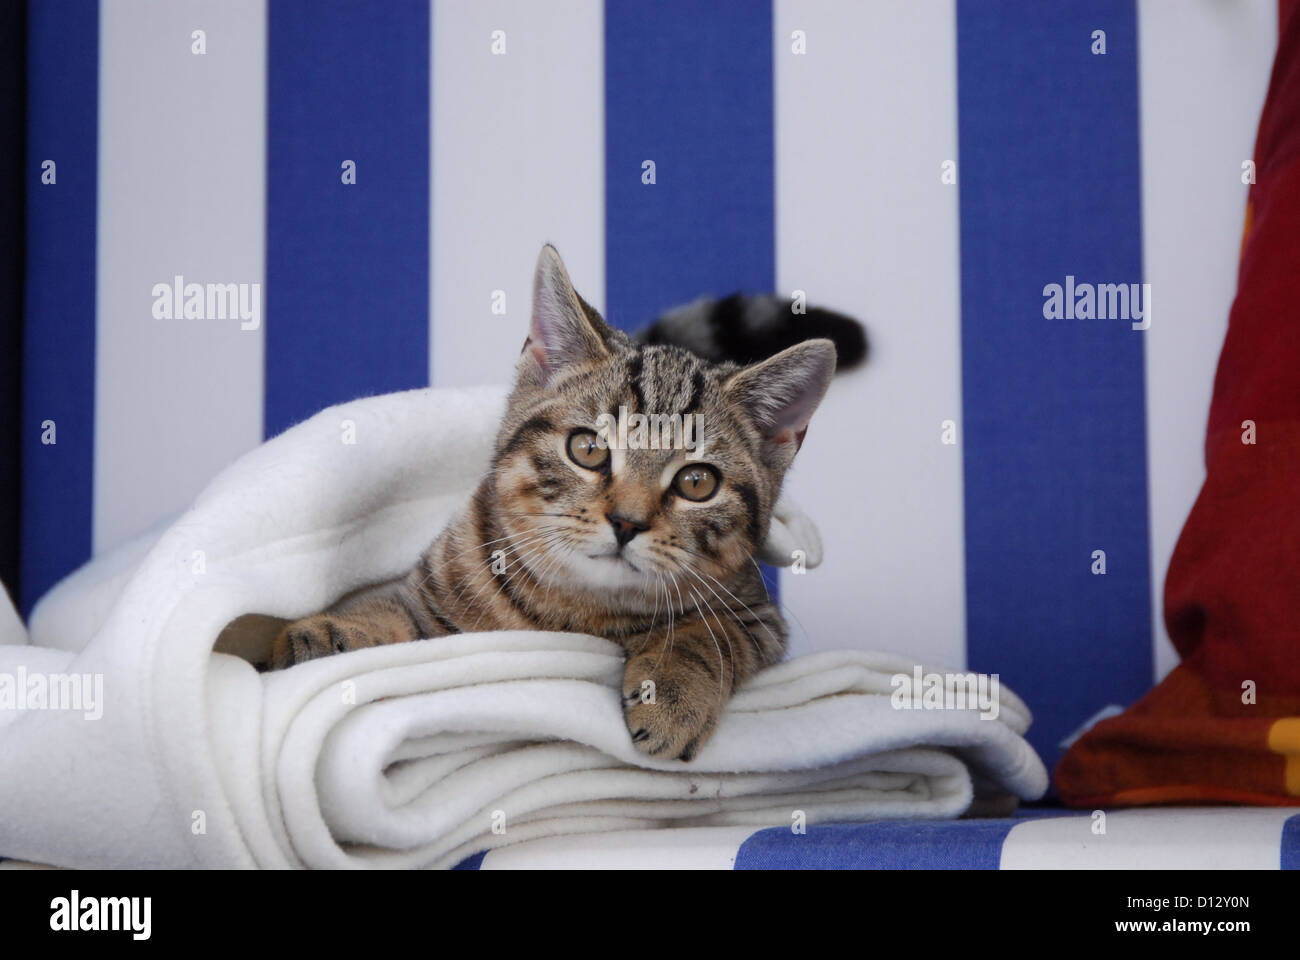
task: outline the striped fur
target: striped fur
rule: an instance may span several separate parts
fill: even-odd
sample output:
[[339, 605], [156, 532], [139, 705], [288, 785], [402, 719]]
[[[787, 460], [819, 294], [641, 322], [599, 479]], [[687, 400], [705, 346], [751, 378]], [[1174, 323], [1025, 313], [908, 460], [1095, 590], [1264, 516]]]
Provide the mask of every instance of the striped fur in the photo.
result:
[[[556, 251], [547, 246], [538, 261], [532, 323], [496, 443], [492, 466], [469, 501], [398, 586], [352, 598], [328, 612], [287, 625], [273, 644], [273, 668], [345, 650], [475, 630], [538, 629], [587, 633], [612, 639], [628, 651], [623, 690], [628, 730], [640, 749], [654, 757], [691, 759], [710, 734], [735, 685], [784, 654], [788, 628], [765, 590], [755, 558], [786, 472], [835, 369], [835, 349], [828, 340], [807, 340], [753, 366], [709, 361], [675, 344], [639, 343], [609, 326], [573, 289]], [[621, 408], [628, 413], [702, 415], [703, 441], [694, 449], [608, 449], [599, 468], [585, 467], [569, 453], [574, 431], [595, 431], [602, 414], [617, 416]], [[691, 500], [672, 485], [679, 469], [704, 464], [715, 473], [717, 488], [706, 500]]]

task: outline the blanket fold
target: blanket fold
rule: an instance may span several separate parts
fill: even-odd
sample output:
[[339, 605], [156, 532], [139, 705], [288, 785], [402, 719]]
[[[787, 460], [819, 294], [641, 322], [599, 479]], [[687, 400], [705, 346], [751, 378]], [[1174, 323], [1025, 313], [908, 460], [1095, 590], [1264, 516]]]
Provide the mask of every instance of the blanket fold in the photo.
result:
[[[53, 690], [64, 676], [102, 683], [98, 716], [64, 703], [0, 712], [0, 853], [65, 867], [448, 867], [481, 850], [545, 835], [675, 825], [790, 826], [796, 822], [959, 816], [972, 808], [1001, 809], [1046, 790], [1046, 771], [1023, 737], [1031, 716], [1016, 695], [1001, 687], [996, 720], [973, 709], [896, 709], [896, 677], [913, 675], [911, 659], [849, 650], [802, 657], [764, 671], [734, 696], [713, 738], [690, 764], [649, 760], [630, 743], [620, 705], [621, 649], [596, 637], [531, 631], [468, 634], [362, 650], [263, 675], [228, 650], [256, 651], [232, 638], [245, 615], [300, 617], [357, 588], [399, 577], [468, 495], [488, 461], [503, 391], [416, 390], [333, 407], [253, 451], [219, 476], [186, 513], [158, 536], [93, 561], [47, 594], [30, 619], [30, 643], [0, 644], [0, 680], [23, 669]], [[777, 556], [786, 537], [809, 543], [807, 518], [786, 501], [768, 542]], [[339, 423], [351, 420], [357, 444], [340, 443]]]

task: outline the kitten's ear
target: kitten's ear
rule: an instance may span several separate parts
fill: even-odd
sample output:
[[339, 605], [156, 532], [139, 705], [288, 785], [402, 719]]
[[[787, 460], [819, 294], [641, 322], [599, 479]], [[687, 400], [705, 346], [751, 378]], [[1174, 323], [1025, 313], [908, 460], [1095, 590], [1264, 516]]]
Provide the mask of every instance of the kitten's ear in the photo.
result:
[[520, 382], [543, 385], [567, 365], [600, 358], [608, 354], [605, 337], [608, 329], [595, 310], [589, 307], [574, 290], [559, 254], [549, 243], [543, 247], [536, 266], [533, 289], [533, 301], [529, 335], [524, 346], [518, 368]]
[[736, 408], [747, 411], [762, 433], [768, 449], [788, 466], [802, 443], [811, 417], [827, 390], [836, 368], [836, 351], [831, 340], [813, 339], [795, 345], [762, 362], [747, 367], [728, 378], [723, 388], [728, 401]]

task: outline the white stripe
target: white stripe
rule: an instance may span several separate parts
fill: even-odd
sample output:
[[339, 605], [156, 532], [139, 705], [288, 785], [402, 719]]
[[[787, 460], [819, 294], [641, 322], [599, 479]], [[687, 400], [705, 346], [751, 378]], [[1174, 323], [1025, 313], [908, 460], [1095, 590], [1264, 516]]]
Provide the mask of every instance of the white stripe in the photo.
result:
[[[527, 333], [533, 268], [543, 242], [555, 242], [580, 293], [599, 310], [604, 304], [603, 4], [598, 0], [543, 5], [530, 0], [493, 0], [471, 4], [456, 0], [434, 0], [432, 24], [432, 123], [430, 381], [439, 386], [507, 382]], [[496, 289], [505, 292], [505, 315], [492, 313], [492, 296]], [[505, 55], [492, 53], [493, 31], [504, 31]]]
[[[962, 666], [965, 658], [965, 584], [961, 446], [940, 443], [940, 423], [951, 418], [961, 428], [958, 187], [940, 183], [941, 162], [957, 159], [955, 6], [952, 2], [918, 4], [905, 0], [859, 4], [776, 1], [774, 35], [776, 119], [777, 274], [780, 293], [806, 290], [809, 302], [839, 309], [865, 320], [874, 353], [864, 370], [837, 378], [813, 423], [786, 487], [818, 524], [825, 542], [825, 564], [803, 576], [783, 574], [782, 589], [792, 622], [792, 654], [837, 647], [895, 649], [929, 661]], [[807, 55], [792, 54], [791, 33], [806, 31]]]
[[1204, 480], [1204, 434], [1217, 360], [1234, 294], [1247, 188], [1241, 181], [1242, 162], [1250, 160], [1277, 39], [1277, 4], [1270, 2], [1225, 4], [1212, 0], [1141, 0], [1139, 7], [1144, 280], [1152, 284], [1153, 320], [1145, 336], [1148, 456], [1154, 639], [1157, 680], [1178, 662], [1163, 622], [1163, 587], [1174, 545]]
[[1000, 869], [1280, 869], [1283, 824], [1296, 811], [1281, 809], [1211, 808], [1167, 808], [1106, 811], [1103, 834], [1094, 832], [1094, 823], [1102, 822], [1093, 816], [1073, 816], [1028, 821], [1014, 826], [1003, 843]]
[[[101, 5], [94, 505], [93, 543], [96, 554], [112, 547], [184, 508], [218, 470], [262, 440], [263, 332], [242, 330], [236, 320], [156, 320], [152, 314], [152, 286], [182, 274], [188, 282], [264, 283], [266, 8], [264, 0], [233, 0], [220, 4], [183, 0], [106, 2]], [[206, 31], [206, 55], [191, 53], [193, 30]]]
[[487, 852], [479, 869], [732, 869], [742, 843], [757, 831], [751, 826], [712, 828], [674, 828], [549, 837], [523, 842]]

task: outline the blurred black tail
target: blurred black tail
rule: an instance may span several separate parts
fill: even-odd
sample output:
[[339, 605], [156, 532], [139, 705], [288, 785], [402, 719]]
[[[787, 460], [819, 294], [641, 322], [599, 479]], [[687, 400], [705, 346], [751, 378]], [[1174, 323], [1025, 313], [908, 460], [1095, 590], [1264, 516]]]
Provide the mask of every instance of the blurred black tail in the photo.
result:
[[748, 296], [737, 293], [721, 299], [702, 299], [666, 313], [637, 335], [637, 339], [647, 344], [671, 344], [683, 347], [712, 362], [730, 361], [741, 364], [749, 364], [768, 358], [793, 345], [810, 339], [825, 338], [833, 341], [837, 352], [837, 371], [854, 368], [864, 362], [868, 354], [868, 341], [862, 323], [848, 316], [824, 308], [810, 307], [803, 313], [794, 312], [790, 301], [774, 295]]

